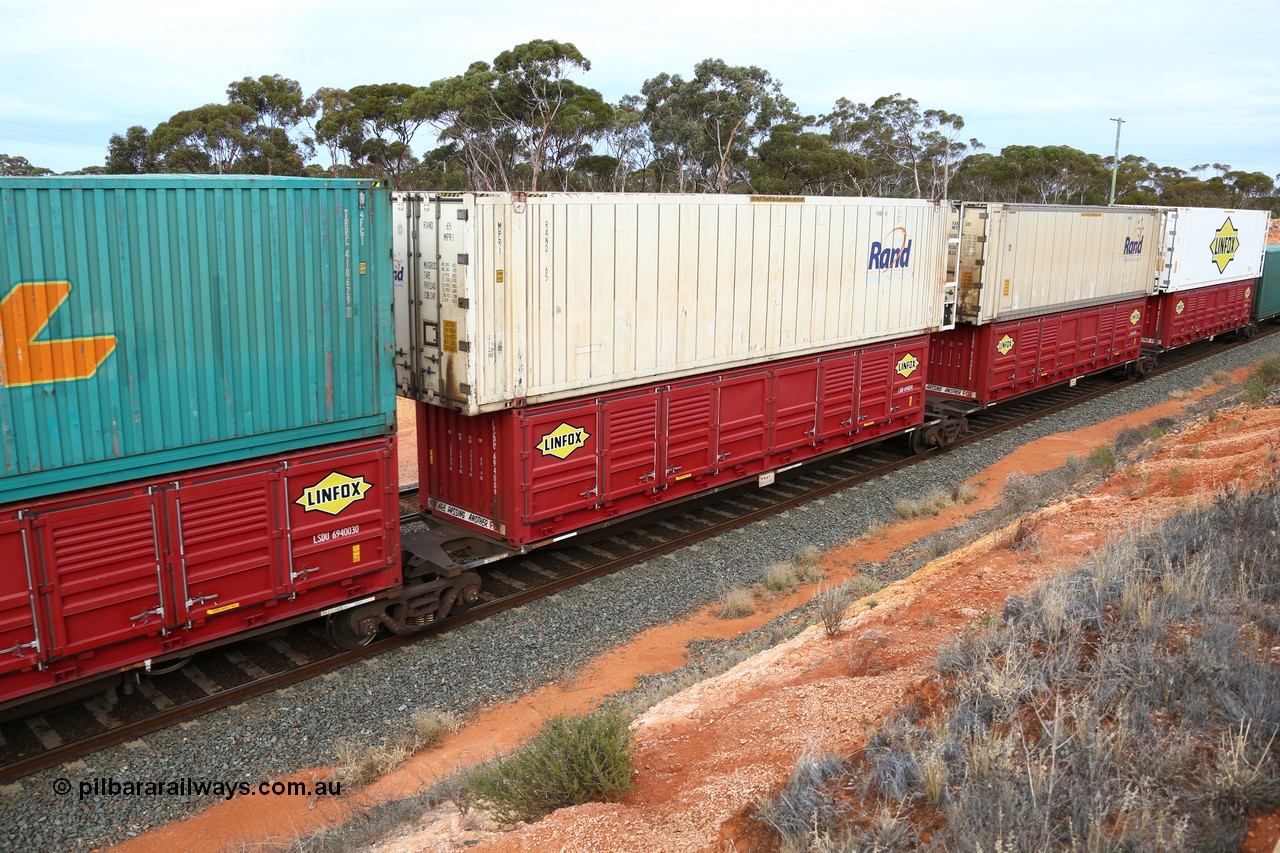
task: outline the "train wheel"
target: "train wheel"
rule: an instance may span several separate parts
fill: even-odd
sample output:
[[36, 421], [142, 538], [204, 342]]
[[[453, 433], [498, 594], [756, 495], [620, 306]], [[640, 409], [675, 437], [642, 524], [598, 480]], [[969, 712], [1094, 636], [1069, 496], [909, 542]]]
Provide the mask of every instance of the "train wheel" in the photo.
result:
[[917, 428], [910, 434], [910, 444], [912, 452], [917, 455], [922, 455], [931, 450], [933, 446], [930, 442], [927, 428], [923, 426]]
[[337, 647], [348, 650], [361, 648], [371, 643], [377, 633], [378, 621], [370, 617], [358, 618], [359, 614], [358, 611], [344, 611], [330, 615], [326, 621], [326, 633], [331, 642]]

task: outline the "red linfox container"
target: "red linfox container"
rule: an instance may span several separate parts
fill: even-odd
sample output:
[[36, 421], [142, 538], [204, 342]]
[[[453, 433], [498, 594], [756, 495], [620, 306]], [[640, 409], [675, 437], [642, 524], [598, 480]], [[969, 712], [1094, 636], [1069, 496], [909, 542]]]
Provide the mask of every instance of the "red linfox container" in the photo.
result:
[[1156, 294], [1148, 297], [1143, 342], [1164, 349], [1180, 346], [1245, 326], [1251, 321], [1252, 302], [1256, 280], [1250, 279], [1187, 290]]
[[348, 443], [53, 498], [0, 509], [0, 693], [0, 704], [88, 677], [139, 666], [143, 661], [195, 648], [208, 642], [363, 599], [400, 583], [398, 480], [394, 436]]
[[924, 411], [923, 367], [928, 357], [928, 335], [918, 335], [878, 345], [791, 359], [584, 398], [470, 416], [419, 402], [420, 496], [424, 508], [454, 518], [519, 547], [531, 547], [612, 519], [752, 477], [767, 485], [778, 469], [921, 425]]
[[927, 390], [931, 393], [987, 405], [1135, 360], [1141, 355], [1141, 341], [1146, 297], [1041, 316], [979, 325], [964, 325], [932, 335]]

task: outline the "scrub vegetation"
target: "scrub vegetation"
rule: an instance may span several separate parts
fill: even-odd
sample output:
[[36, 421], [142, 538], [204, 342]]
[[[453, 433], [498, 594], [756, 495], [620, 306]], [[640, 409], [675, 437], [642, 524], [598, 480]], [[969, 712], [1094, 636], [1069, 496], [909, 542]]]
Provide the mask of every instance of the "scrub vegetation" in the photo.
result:
[[847, 757], [804, 755], [785, 789], [758, 805], [757, 818], [776, 833], [784, 850], [1238, 850], [1249, 816], [1280, 807], [1280, 548], [1280, 488], [1274, 485], [1256, 493], [1225, 492], [1212, 503], [1119, 542], [1076, 572], [1009, 600], [999, 617], [981, 621], [939, 655], [936, 667], [948, 686], [932, 706], [916, 703], [883, 724], [860, 753]]

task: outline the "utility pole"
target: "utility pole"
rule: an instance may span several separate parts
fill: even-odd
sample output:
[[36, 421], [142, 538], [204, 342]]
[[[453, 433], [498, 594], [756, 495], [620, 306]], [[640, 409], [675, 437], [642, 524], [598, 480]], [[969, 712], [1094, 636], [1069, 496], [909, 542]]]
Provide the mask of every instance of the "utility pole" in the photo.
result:
[[1111, 118], [1110, 120], [1117, 123], [1115, 154], [1113, 160], [1111, 187], [1109, 205], [1113, 205], [1115, 200], [1118, 166], [1121, 125], [1125, 122], [1122, 118]]

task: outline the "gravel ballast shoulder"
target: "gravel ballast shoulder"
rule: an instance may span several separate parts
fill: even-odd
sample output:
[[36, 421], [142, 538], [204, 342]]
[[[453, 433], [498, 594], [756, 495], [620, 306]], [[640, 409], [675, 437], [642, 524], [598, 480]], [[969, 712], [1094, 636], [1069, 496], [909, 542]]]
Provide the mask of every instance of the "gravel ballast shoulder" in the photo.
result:
[[[895, 501], [958, 485], [1025, 443], [1050, 434], [1078, 429], [1169, 400], [1179, 389], [1192, 390], [1215, 372], [1246, 366], [1280, 352], [1280, 334], [1230, 350], [1049, 417], [969, 445], [725, 535], [523, 607], [266, 696], [61, 767], [38, 773], [0, 789], [0, 850], [85, 850], [113, 843], [199, 811], [218, 798], [210, 796], [80, 796], [80, 783], [101, 779], [168, 782], [189, 779], [257, 783], [311, 767], [335, 764], [334, 746], [342, 739], [373, 747], [411, 731], [413, 712], [422, 706], [464, 715], [494, 701], [519, 695], [577, 672], [596, 655], [647, 628], [676, 619], [718, 598], [725, 589], [760, 583], [769, 564], [788, 559], [804, 546], [833, 547], [873, 525], [896, 520]], [[70, 783], [70, 792], [60, 793], [59, 779]]]

